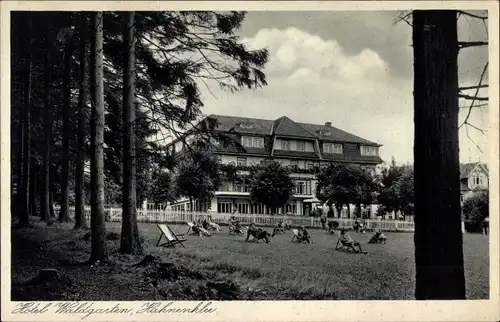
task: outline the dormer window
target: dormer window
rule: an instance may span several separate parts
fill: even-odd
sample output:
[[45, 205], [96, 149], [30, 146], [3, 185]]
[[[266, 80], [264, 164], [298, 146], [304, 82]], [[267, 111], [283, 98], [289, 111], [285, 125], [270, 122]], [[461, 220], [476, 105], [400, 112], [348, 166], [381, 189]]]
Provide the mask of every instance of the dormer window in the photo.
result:
[[329, 131], [319, 131], [320, 135], [325, 136], [331, 136], [331, 132]]
[[360, 151], [361, 155], [366, 156], [378, 156], [379, 154], [378, 147], [370, 146], [360, 146]]
[[239, 124], [239, 127], [243, 129], [253, 129], [254, 127], [255, 126], [251, 123], [243, 123]]
[[343, 154], [342, 144], [332, 143], [323, 143], [323, 153], [339, 154]]
[[241, 143], [244, 147], [263, 148], [264, 148], [264, 139], [261, 137], [255, 137], [243, 136], [241, 139]]

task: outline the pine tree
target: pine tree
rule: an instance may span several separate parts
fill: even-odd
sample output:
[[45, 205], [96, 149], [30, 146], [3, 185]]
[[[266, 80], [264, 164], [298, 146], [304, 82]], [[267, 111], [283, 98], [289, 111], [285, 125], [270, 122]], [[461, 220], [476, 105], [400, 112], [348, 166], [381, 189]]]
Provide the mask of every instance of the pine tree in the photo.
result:
[[413, 11], [414, 88], [414, 123], [415, 132], [414, 155], [415, 207], [415, 243], [416, 285], [415, 296], [417, 300], [450, 299], [465, 299], [465, 285], [463, 251], [463, 238], [461, 228], [460, 185], [458, 131], [458, 82], [457, 61], [458, 51], [457, 28], [457, 12], [452, 10]]

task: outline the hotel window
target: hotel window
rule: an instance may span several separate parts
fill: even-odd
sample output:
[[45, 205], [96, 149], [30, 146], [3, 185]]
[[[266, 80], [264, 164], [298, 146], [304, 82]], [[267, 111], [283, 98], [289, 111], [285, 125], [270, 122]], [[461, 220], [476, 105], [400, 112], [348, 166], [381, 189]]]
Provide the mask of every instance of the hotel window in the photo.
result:
[[246, 158], [242, 158], [238, 157], [237, 160], [237, 165], [240, 166], [246, 166], [247, 164], [247, 160]]
[[324, 153], [341, 154], [343, 153], [342, 144], [332, 143], [323, 143], [323, 151]]
[[242, 145], [245, 147], [264, 148], [264, 139], [261, 137], [255, 137], [243, 136], [242, 139]]
[[228, 201], [220, 201], [222, 202], [218, 202], [217, 207], [217, 212], [220, 213], [231, 213], [232, 211], [232, 203]]
[[284, 140], [282, 140], [281, 143], [282, 150], [290, 150], [290, 141]]
[[297, 151], [304, 152], [305, 150], [305, 142], [298, 141], [297, 144]]
[[217, 155], [217, 157], [216, 155], [217, 163], [222, 164], [222, 160], [221, 156]]
[[237, 206], [238, 212], [242, 214], [248, 214], [249, 212], [249, 204], [247, 203], [238, 203]]
[[309, 169], [313, 169], [314, 168], [314, 164], [312, 162], [308, 162], [307, 164], [307, 168]]
[[243, 181], [240, 179], [236, 179], [238, 180], [235, 180], [233, 187], [233, 191], [236, 192], [243, 192]]
[[378, 156], [378, 147], [368, 146], [361, 146], [360, 149], [361, 155], [368, 156]]
[[252, 137], [244, 137], [246, 136], [242, 137], [242, 145], [245, 147], [252, 147]]
[[303, 194], [305, 190], [305, 183], [303, 182], [297, 182], [295, 186], [295, 193], [298, 194]]
[[255, 137], [253, 141], [255, 149], [256, 148], [264, 148], [264, 139], [259, 137]]
[[297, 169], [298, 167], [298, 160], [291, 160], [290, 163], [290, 167], [293, 169]]

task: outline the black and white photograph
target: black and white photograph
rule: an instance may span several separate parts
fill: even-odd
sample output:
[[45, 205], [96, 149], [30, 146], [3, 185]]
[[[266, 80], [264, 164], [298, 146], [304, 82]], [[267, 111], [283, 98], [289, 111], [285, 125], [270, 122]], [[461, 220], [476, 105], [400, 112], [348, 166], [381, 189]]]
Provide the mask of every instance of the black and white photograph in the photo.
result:
[[[204, 314], [229, 301], [386, 301], [483, 300], [498, 304], [498, 265], [498, 239], [498, 137], [498, 93], [498, 72], [498, 58], [491, 54], [492, 28], [498, 38], [498, 6], [492, 11], [494, 1], [484, 1], [482, 7], [422, 8], [401, 5], [396, 9], [366, 7], [360, 1], [349, 10], [298, 8], [265, 9], [263, 4], [253, 11], [250, 3], [240, 2], [235, 7], [174, 9], [159, 0], [145, 9], [137, 2], [114, 7], [92, 2], [93, 10], [68, 7], [43, 10], [26, 5], [2, 14], [2, 55], [2, 94], [2, 131], [2, 275], [8, 270], [9, 279], [2, 278], [2, 296], [13, 309], [1, 314], [18, 320], [15, 303], [29, 302], [25, 312], [37, 314], [35, 302], [59, 302], [56, 313], [73, 314], [75, 319], [105, 320], [94, 308], [102, 301], [143, 301], [142, 313], [168, 313], [177, 301], [195, 301], [197, 313]], [[109, 313], [127, 313], [125, 306]], [[335, 310], [323, 317], [335, 320]], [[487, 317], [500, 317], [497, 309]], [[254, 320], [248, 308], [246, 319]]]

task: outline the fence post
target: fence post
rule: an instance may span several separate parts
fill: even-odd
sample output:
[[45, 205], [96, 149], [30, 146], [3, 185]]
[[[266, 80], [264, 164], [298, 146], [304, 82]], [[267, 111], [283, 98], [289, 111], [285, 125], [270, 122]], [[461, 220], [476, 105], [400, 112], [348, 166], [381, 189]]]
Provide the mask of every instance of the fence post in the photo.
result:
[[315, 218], [311, 217], [310, 218], [310, 227], [314, 227], [313, 224], [314, 226], [314, 222], [313, 219]]

